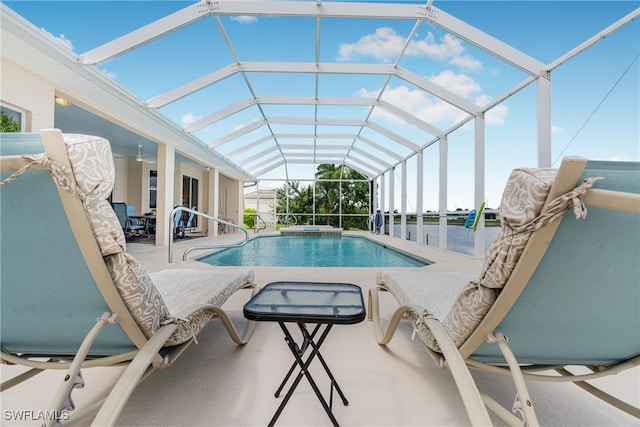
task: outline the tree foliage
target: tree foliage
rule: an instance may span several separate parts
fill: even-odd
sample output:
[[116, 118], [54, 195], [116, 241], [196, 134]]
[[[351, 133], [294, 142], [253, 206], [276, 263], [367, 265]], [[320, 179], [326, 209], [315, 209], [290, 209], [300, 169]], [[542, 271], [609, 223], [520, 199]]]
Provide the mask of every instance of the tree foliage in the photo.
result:
[[0, 111], [0, 132], [21, 132], [20, 123], [16, 121], [11, 117]]
[[[369, 207], [369, 186], [367, 182], [357, 182], [366, 178], [356, 171], [348, 167], [329, 164], [322, 164], [317, 167], [315, 184], [316, 202], [316, 224], [330, 225], [336, 227], [341, 224], [337, 214], [342, 213], [342, 227], [346, 229], [352, 228], [367, 229], [367, 216], [356, 217], [348, 215], [361, 214], [367, 215]], [[292, 181], [277, 190], [278, 212], [290, 212], [296, 214], [297, 224], [305, 224], [310, 222], [313, 214], [313, 185], [301, 186], [299, 181]], [[287, 210], [287, 196], [289, 197]]]

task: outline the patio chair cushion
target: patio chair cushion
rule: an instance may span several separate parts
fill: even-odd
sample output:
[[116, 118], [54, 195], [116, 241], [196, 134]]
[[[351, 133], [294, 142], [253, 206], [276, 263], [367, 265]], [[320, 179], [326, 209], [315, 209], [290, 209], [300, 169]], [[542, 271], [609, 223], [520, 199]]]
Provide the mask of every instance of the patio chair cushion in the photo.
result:
[[79, 192], [78, 196], [84, 200], [84, 207], [91, 224], [97, 242], [103, 256], [126, 251], [125, 237], [117, 217], [106, 199], [112, 191], [115, 180], [115, 168], [109, 142], [103, 138], [89, 135], [69, 134], [63, 134], [64, 139], [76, 185]]
[[[540, 169], [520, 168], [512, 171], [503, 194], [500, 206], [501, 229], [489, 248], [479, 279], [469, 281], [456, 298], [444, 319], [440, 319], [444, 328], [448, 332], [456, 346], [462, 345], [482, 320], [495, 301], [515, 267], [533, 230], [532, 225], [538, 220], [556, 174], [557, 169]], [[422, 326], [419, 318], [423, 315], [413, 314], [413, 321], [419, 334], [427, 346], [435, 351], [441, 351], [428, 328]], [[425, 302], [425, 307], [429, 307], [427, 314], [433, 316], [430, 300]]]
[[[111, 192], [115, 181], [115, 168], [109, 142], [103, 138], [89, 135], [63, 134], [65, 145], [70, 160], [72, 176], [67, 177], [70, 182], [67, 189], [83, 200], [83, 206], [91, 224], [93, 233], [111, 277], [126, 306], [145, 336], [149, 339], [164, 324], [173, 320], [166, 304], [150, 277], [136, 259], [127, 253], [124, 232], [114, 211], [106, 199]], [[178, 328], [177, 335], [185, 335], [181, 329], [193, 329], [194, 325], [185, 324]], [[201, 319], [189, 319], [199, 325]]]
[[104, 257], [105, 263], [113, 281], [123, 301], [143, 333], [147, 338], [151, 338], [160, 327], [171, 320], [170, 313], [161, 295], [144, 269], [136, 259], [125, 251]]
[[429, 307], [429, 314], [440, 321], [444, 319], [460, 293], [468, 283], [477, 277], [468, 274], [453, 272], [427, 272], [416, 275], [414, 271], [396, 270], [385, 270], [377, 272], [377, 283], [382, 284], [393, 294], [399, 305], [413, 305], [421, 307]]
[[[220, 308], [232, 294], [254, 280], [254, 274], [252, 270], [241, 270], [237, 269], [212, 272], [207, 270], [185, 269], [173, 269], [149, 274], [149, 276], [161, 294], [173, 318], [177, 317], [182, 311], [198, 305], [209, 304]], [[189, 316], [188, 322], [182, 322], [178, 318], [179, 326], [165, 345], [176, 345], [188, 340], [198, 333], [214, 315], [210, 310], [201, 310]]]

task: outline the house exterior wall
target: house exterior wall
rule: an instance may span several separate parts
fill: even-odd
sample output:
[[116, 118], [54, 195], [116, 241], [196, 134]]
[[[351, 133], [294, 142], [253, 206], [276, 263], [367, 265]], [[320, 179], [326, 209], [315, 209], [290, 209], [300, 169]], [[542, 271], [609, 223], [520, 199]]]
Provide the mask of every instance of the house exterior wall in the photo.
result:
[[49, 82], [39, 77], [25, 69], [7, 60], [3, 56], [1, 64], [2, 76], [0, 90], [0, 101], [10, 108], [15, 107], [24, 114], [22, 132], [36, 132], [42, 129], [54, 127], [54, 115], [55, 87]]
[[274, 213], [274, 195], [272, 191], [266, 192], [261, 190], [259, 197], [259, 206], [258, 203], [258, 199], [255, 192], [250, 193], [244, 196], [245, 209], [253, 209], [260, 213]]

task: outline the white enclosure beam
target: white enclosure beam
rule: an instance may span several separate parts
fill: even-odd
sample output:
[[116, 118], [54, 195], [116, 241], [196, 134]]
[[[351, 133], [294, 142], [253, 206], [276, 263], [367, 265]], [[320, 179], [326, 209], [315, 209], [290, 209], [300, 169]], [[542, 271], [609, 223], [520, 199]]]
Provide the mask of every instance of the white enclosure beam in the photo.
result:
[[439, 150], [439, 190], [438, 194], [439, 202], [439, 249], [447, 249], [447, 211], [448, 171], [448, 135], [440, 139]]
[[363, 170], [367, 170], [367, 177], [372, 177], [379, 174], [384, 170], [381, 168], [377, 168], [370, 164], [360, 159], [350, 156], [349, 156], [344, 159], [345, 163], [353, 164], [358, 165], [359, 169]]
[[280, 161], [276, 163], [264, 168], [265, 169], [260, 170], [255, 173], [255, 176], [260, 176], [280, 166], [285, 164], [285, 162], [284, 160], [280, 160]]
[[184, 132], [194, 132], [241, 111], [256, 104], [255, 100], [246, 99], [216, 112], [205, 116], [191, 123], [184, 128]]
[[284, 160], [281, 154], [279, 153], [277, 154], [272, 156], [252, 165], [252, 168], [258, 168], [268, 164], [273, 163], [279, 160], [280, 159]]
[[575, 56], [583, 52], [606, 37], [613, 33], [630, 22], [640, 17], [640, 8], [639, 7], [602, 31], [585, 41], [575, 48], [560, 57], [548, 65], [546, 69], [550, 72]]
[[394, 152], [376, 143], [365, 137], [359, 136], [357, 136], [357, 140], [358, 140], [382, 152], [386, 154], [390, 157], [395, 159], [398, 161], [402, 160], [402, 156], [401, 156]]
[[274, 117], [268, 119], [269, 124], [300, 125], [342, 126], [366, 126], [367, 124], [366, 120], [352, 119], [322, 119], [318, 120], [310, 118], [294, 117]]
[[367, 127], [379, 133], [400, 144], [406, 147], [415, 152], [421, 148], [416, 144], [411, 141], [377, 124], [367, 121], [366, 124]]
[[273, 152], [278, 150], [277, 146], [272, 146], [255, 154], [241, 161], [237, 162], [237, 166], [243, 167], [248, 164], [253, 162], [254, 161], [264, 157], [269, 154], [273, 153]]
[[444, 134], [442, 130], [420, 119], [414, 115], [408, 113], [384, 100], [380, 100], [376, 105], [380, 108], [413, 125], [435, 136], [440, 137]]
[[388, 215], [389, 219], [388, 224], [389, 222], [389, 236], [395, 236], [394, 230], [395, 218], [394, 210], [395, 208], [395, 167], [389, 170], [389, 211]]
[[385, 212], [386, 200], [385, 179], [385, 175], [384, 173], [380, 175], [380, 205], [380, 209], [382, 216], [382, 225], [381, 229], [383, 234], [384, 234], [385, 225], [385, 221], [386, 221], [384, 213]]
[[251, 132], [267, 124], [267, 120], [262, 120], [253, 122], [230, 133], [220, 138], [215, 140], [208, 145], [211, 148], [215, 148], [220, 146], [241, 136]]
[[355, 146], [350, 148], [352, 151], [361, 155], [371, 160], [372, 161], [377, 163], [387, 169], [391, 167], [392, 165], [377, 157]]
[[441, 10], [431, 6], [428, 10], [432, 12], [428, 16], [427, 20], [432, 23], [461, 38], [496, 57], [501, 59], [531, 75], [539, 75], [544, 66], [544, 64], [520, 51], [455, 17]]
[[[346, 157], [346, 152], [328, 152], [316, 153], [315, 156], [322, 156], [323, 158], [336, 160], [340, 161]], [[310, 152], [287, 152], [285, 156], [289, 159], [302, 158], [308, 158], [312, 161]]]
[[401, 214], [400, 237], [403, 241], [407, 239], [407, 216], [406, 218], [407, 210], [407, 163], [404, 159], [401, 165], [402, 169], [401, 174]]
[[477, 105], [466, 99], [457, 95], [425, 78], [411, 72], [405, 69], [398, 68], [395, 74], [398, 77], [425, 91], [462, 110], [474, 116], [480, 108]]
[[[280, 144], [280, 148], [283, 150], [348, 150], [353, 147], [347, 144], [339, 145], [327, 145], [295, 144]], [[277, 134], [278, 139], [283, 139], [287, 137], [283, 135]]]
[[345, 165], [355, 170], [361, 174], [369, 179], [370, 179], [375, 176], [379, 172], [373, 172], [366, 170], [358, 165], [348, 160], [345, 160]]
[[207, 17], [214, 9], [214, 5], [206, 2], [200, 2], [191, 5], [131, 32], [81, 55], [81, 63], [88, 64], [98, 65], [152, 41], [203, 18]]
[[[474, 129], [475, 133], [474, 166], [474, 209], [479, 210], [480, 206], [485, 200], [485, 121], [484, 116], [478, 116], [475, 120], [475, 125]], [[474, 257], [480, 259], [484, 258], [485, 252], [485, 238], [484, 215], [478, 211], [478, 225], [474, 234]]]
[[148, 100], [146, 104], [149, 108], [160, 108], [183, 97], [224, 79], [236, 73], [238, 67], [232, 64], [189, 82], [165, 93], [157, 96]]
[[416, 234], [416, 242], [419, 244], [424, 244], [423, 204], [424, 172], [424, 150], [417, 151], [416, 189]]
[[267, 135], [260, 138], [246, 145], [243, 145], [235, 150], [228, 153], [226, 157], [230, 158], [235, 156], [241, 154], [247, 150], [254, 148], [266, 142], [274, 139], [273, 135]]
[[538, 168], [550, 168], [552, 164], [551, 125], [551, 85], [550, 76], [539, 78], [537, 82], [537, 112], [538, 154]]

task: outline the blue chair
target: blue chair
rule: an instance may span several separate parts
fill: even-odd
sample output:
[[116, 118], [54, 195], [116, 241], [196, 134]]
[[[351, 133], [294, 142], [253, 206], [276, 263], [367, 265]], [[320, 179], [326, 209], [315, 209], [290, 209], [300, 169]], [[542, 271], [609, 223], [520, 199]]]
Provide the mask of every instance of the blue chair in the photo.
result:
[[[379, 344], [388, 345], [401, 319], [408, 318], [437, 364], [451, 370], [472, 425], [490, 425], [487, 408], [510, 424], [538, 425], [536, 415], [525, 381], [572, 382], [599, 398], [640, 419], [640, 409], [606, 393], [587, 381], [609, 376], [640, 365], [640, 196], [640, 163], [593, 161], [567, 157], [558, 169], [518, 169], [512, 173], [501, 202], [502, 229], [489, 249], [480, 278], [454, 273], [383, 271], [378, 274], [378, 287], [369, 292], [369, 312]], [[512, 413], [476, 387], [467, 367], [512, 377], [517, 393]], [[385, 330], [382, 326], [379, 299], [379, 292], [390, 292], [400, 306], [392, 315]], [[574, 367], [587, 367], [587, 373], [571, 373]]]
[[120, 202], [115, 202], [111, 204], [118, 219], [127, 239], [139, 235], [143, 234], [147, 231], [146, 218], [137, 216], [135, 216], [135, 206]]
[[[185, 229], [191, 232], [192, 231], [195, 229], [195, 223], [194, 218], [195, 220], [195, 215], [192, 211], [189, 215], [187, 222], [185, 226]], [[195, 211], [197, 211], [197, 206], [193, 206], [191, 209]]]
[[174, 238], [184, 238], [185, 236], [185, 228], [183, 222], [183, 211], [179, 211], [174, 214], [173, 221], [173, 234]]
[[[143, 376], [158, 368], [168, 367], [192, 342], [209, 320], [219, 318], [235, 343], [243, 344], [249, 339], [254, 325], [248, 322], [242, 333], [238, 333], [221, 304], [237, 290], [247, 288], [255, 290], [252, 270], [208, 271], [191, 269], [169, 270], [150, 274], [127, 252], [123, 230], [118, 219], [106, 200], [113, 187], [113, 160], [108, 142], [102, 138], [80, 135], [64, 135], [58, 130], [45, 130], [40, 134], [2, 134], [0, 141], [0, 215], [4, 218], [22, 218], [30, 227], [1, 227], [2, 255], [0, 259], [0, 360], [32, 369], [5, 381], [0, 387], [4, 391], [47, 369], [67, 370], [68, 381], [62, 380], [57, 392], [52, 391], [52, 403], [48, 413], [60, 415], [73, 408], [71, 391], [83, 381], [80, 368], [128, 365], [118, 382], [106, 398], [102, 407], [98, 404], [73, 412], [68, 423], [98, 413], [93, 422], [98, 425], [113, 425], [124, 405]], [[187, 279], [193, 291], [186, 295], [174, 286]]]
[[126, 204], [127, 212], [127, 229], [131, 236], [147, 234], [148, 227], [147, 226], [147, 218], [143, 216], [136, 216], [135, 211], [135, 206], [130, 204]]

